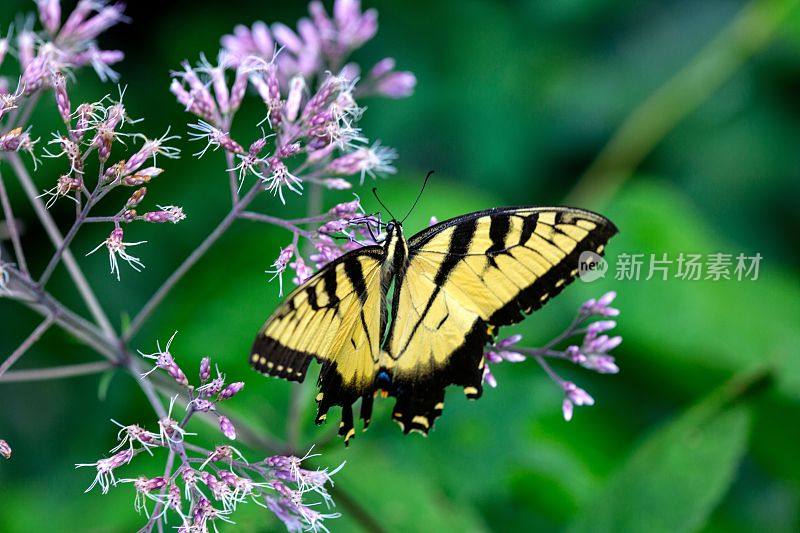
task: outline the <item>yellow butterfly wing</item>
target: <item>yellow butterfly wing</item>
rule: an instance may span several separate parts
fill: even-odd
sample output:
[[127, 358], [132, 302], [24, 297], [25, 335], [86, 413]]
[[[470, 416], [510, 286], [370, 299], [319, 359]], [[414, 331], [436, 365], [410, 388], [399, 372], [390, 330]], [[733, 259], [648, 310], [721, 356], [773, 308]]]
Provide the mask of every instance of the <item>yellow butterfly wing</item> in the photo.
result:
[[468, 215], [440, 223], [409, 239], [409, 265], [396, 285], [390, 334], [384, 343], [381, 364], [392, 368], [396, 402], [392, 416], [406, 432], [416, 430], [427, 433], [443, 409], [445, 388], [451, 384], [462, 386], [468, 398], [477, 398], [482, 394], [483, 348], [501, 326], [518, 322], [556, 295], [576, 277], [580, 253], [585, 251], [602, 252], [606, 242], [618, 231], [610, 221], [596, 213], [570, 208], [500, 208]]
[[381, 310], [380, 268], [384, 252], [380, 246], [369, 246], [348, 253], [329, 264], [293, 291], [267, 321], [256, 336], [250, 355], [251, 366], [262, 373], [294, 381], [303, 381], [311, 359], [317, 359], [322, 365], [319, 379], [318, 410], [317, 422], [321, 422], [332, 405], [342, 406], [342, 421], [339, 432], [349, 440], [353, 433], [352, 404], [360, 397], [369, 397], [362, 402], [362, 417], [368, 422], [372, 404], [372, 386], [380, 353]]

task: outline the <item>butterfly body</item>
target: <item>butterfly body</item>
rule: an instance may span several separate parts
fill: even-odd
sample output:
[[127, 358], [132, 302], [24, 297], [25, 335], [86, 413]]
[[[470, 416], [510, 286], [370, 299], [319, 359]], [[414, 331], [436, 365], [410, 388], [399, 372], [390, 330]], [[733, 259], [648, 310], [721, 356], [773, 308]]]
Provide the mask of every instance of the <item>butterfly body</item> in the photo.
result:
[[319, 382], [317, 423], [324, 421], [331, 406], [341, 406], [342, 414], [339, 431], [347, 442], [354, 432], [352, 405], [361, 398], [360, 415], [366, 425], [370, 422], [374, 395], [379, 393], [397, 398], [392, 415], [406, 433], [416, 431], [427, 434], [444, 408], [445, 390], [450, 384], [460, 386], [468, 398], [477, 399], [482, 393], [484, 347], [501, 326], [515, 323], [559, 293], [577, 275], [578, 257], [584, 250], [599, 253], [616, 230], [612, 223], [598, 214], [571, 208], [500, 208], [466, 215], [436, 224], [406, 240], [400, 222], [387, 223], [385, 242], [347, 253], [325, 267], [290, 294], [257, 335], [250, 356], [251, 365], [262, 373], [301, 382], [312, 358], [322, 363]]

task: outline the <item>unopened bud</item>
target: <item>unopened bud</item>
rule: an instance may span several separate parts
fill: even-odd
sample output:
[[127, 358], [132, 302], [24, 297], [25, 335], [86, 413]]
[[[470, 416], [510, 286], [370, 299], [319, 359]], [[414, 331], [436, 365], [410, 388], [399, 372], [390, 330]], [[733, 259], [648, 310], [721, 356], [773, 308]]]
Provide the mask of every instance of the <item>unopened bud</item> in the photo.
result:
[[199, 375], [201, 382], [204, 383], [208, 381], [210, 377], [211, 373], [210, 364], [210, 357], [203, 357], [200, 364]]
[[156, 177], [162, 173], [163, 169], [156, 167], [148, 167], [128, 176], [124, 177], [122, 181], [123, 185], [128, 186], [138, 186], [149, 182], [152, 178]]
[[132, 208], [138, 205], [144, 198], [147, 192], [146, 187], [142, 187], [136, 190], [135, 190], [126, 203], [126, 208]]
[[122, 214], [119, 219], [124, 222], [129, 223], [134, 221], [138, 215], [137, 211], [134, 209], [126, 209]]
[[225, 400], [230, 398], [234, 396], [244, 388], [244, 382], [236, 382], [230, 384], [221, 391], [219, 395], [219, 400]]
[[0, 455], [1, 455], [6, 459], [10, 459], [12, 454], [12, 450], [8, 443], [4, 440], [0, 438]]
[[104, 176], [107, 182], [112, 182], [118, 179], [123, 175], [126, 163], [126, 160], [122, 160], [107, 168], [104, 174]]
[[71, 122], [71, 108], [69, 99], [66, 88], [66, 77], [60, 72], [54, 72], [52, 81], [58, 110], [65, 124], [69, 125]]

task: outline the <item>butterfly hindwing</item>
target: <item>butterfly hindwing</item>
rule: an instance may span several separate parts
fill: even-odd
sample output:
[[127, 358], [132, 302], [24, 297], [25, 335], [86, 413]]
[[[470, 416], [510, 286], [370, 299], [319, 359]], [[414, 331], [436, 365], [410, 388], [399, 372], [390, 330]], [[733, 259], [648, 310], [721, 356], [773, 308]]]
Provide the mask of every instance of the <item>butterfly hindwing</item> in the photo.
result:
[[319, 377], [318, 411], [317, 421], [322, 422], [331, 406], [338, 405], [343, 407], [343, 423], [340, 427], [340, 434], [350, 437], [352, 429], [352, 402], [367, 393], [371, 395], [376, 365], [379, 357], [381, 317], [380, 267], [384, 252], [379, 246], [369, 246], [349, 253], [329, 264], [291, 293], [260, 330], [251, 350], [251, 365], [262, 373], [294, 381], [303, 381], [311, 359], [316, 359], [323, 365]]
[[539, 308], [574, 279], [577, 273], [579, 255], [586, 250], [601, 253], [607, 241], [617, 230], [610, 221], [595, 213], [569, 208], [503, 208], [476, 213], [439, 223], [409, 239], [409, 263], [395, 289], [396, 308], [393, 312], [391, 331], [383, 347], [392, 366], [397, 400], [393, 415], [406, 431], [417, 430], [427, 433], [443, 409], [445, 387], [451, 384], [462, 386], [467, 397], [476, 398], [482, 394], [483, 349], [498, 327], [518, 322], [527, 314]]

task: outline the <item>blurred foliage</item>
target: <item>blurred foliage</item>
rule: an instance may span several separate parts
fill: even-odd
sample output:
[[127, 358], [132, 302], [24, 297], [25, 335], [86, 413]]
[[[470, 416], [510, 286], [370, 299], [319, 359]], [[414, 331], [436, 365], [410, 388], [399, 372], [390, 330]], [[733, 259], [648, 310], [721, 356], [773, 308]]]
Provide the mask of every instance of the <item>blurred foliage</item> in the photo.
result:
[[[577, 283], [545, 309], [516, 328], [532, 345], [557, 333], [580, 302], [610, 289], [619, 291], [620, 332], [626, 340], [617, 352], [622, 372], [609, 378], [565, 367], [562, 371], [595, 395], [597, 406], [579, 409], [570, 424], [560, 419], [558, 392], [532, 363], [498, 368], [499, 387], [474, 404], [451, 392], [446, 413], [429, 439], [402, 436], [388, 418], [389, 402], [379, 402], [372, 427], [345, 450], [337, 440], [322, 447], [321, 464], [347, 463], [336, 483], [390, 531], [576, 530], [631, 531], [796, 531], [800, 526], [800, 353], [800, 247], [798, 142], [800, 138], [800, 13], [795, 7], [769, 43], [663, 139], [608, 205], [601, 208], [622, 230], [608, 249], [611, 259], [618, 253], [760, 253], [765, 257], [758, 282], [658, 281]], [[410, 204], [427, 169], [438, 171], [407, 227], [409, 233], [424, 226], [430, 216], [445, 217], [500, 204], [559, 204], [626, 116], [696, 55], [745, 5], [736, 1], [611, 2], [596, 0], [554, 2], [418, 1], [366, 3], [380, 8], [381, 32], [359, 57], [367, 65], [388, 54], [419, 76], [418, 92], [407, 101], [371, 101], [362, 125], [369, 136], [399, 149], [399, 175], [379, 184], [385, 203], [401, 212]], [[0, 463], [0, 531], [133, 530], [142, 520], [134, 513], [132, 488], [83, 495], [91, 474], [72, 468], [102, 455], [115, 439], [111, 419], [152, 424], [152, 413], [132, 380], [122, 374], [112, 376], [100, 401], [98, 376], [37, 384], [3, 385], [0, 433], [16, 449], [13, 460]], [[187, 370], [211, 353], [231, 377], [248, 381], [236, 410], [256, 426], [283, 435], [289, 384], [263, 379], [247, 369], [246, 355], [254, 332], [277, 303], [277, 287], [266, 283], [263, 272], [289, 237], [281, 230], [242, 221], [185, 278], [135, 341], [146, 351], [178, 329], [174, 352]], [[129, 3], [132, 24], [113, 30], [102, 44], [124, 49], [128, 57], [120, 69], [131, 114], [147, 118], [143, 130], [155, 135], [171, 124], [183, 134], [187, 118], [167, 91], [169, 72], [183, 59], [216, 54], [219, 37], [241, 21], [295, 21], [305, 10], [303, 3], [182, 1]], [[124, 270], [121, 284], [109, 276], [103, 256], [80, 259], [113, 318], [135, 310], [228, 210], [222, 156], [192, 159], [187, 145], [184, 159], [168, 164], [149, 200], [182, 204], [190, 217], [180, 226], [130, 229], [137, 239], [151, 241], [139, 250], [148, 268], [142, 275]], [[22, 368], [91, 361], [91, 351], [54, 329], [19, 363]], [[36, 323], [36, 315], [0, 300], [0, 353], [9, 353]], [[736, 375], [769, 372], [774, 384], [760, 394], [719, 400], [717, 389]], [[21, 210], [33, 264], [42, 265], [51, 251], [31, 212]], [[244, 531], [280, 530], [259, 508], [237, 515]], [[94, 99], [113, 89], [85, 75], [72, 100]], [[308, 442], [321, 441], [331, 428], [313, 426], [309, 388], [303, 430]], [[104, 228], [86, 228], [74, 248], [78, 258], [103, 238]], [[3, 24], [33, 6], [28, 0], [6, 0], [0, 7]], [[54, 110], [43, 105], [33, 119], [42, 133], [57, 124]], [[62, 272], [51, 282], [64, 300], [81, 308]], [[59, 166], [46, 163], [35, 179], [43, 187], [54, 180]], [[280, 209], [264, 200], [268, 213], [302, 214], [302, 200]], [[361, 529], [345, 507], [334, 531]], [[53, 211], [67, 225], [71, 211], [66, 202]], [[325, 198], [328, 205], [348, 198], [344, 192]], [[20, 198], [18, 186], [9, 178], [12, 197]]]

